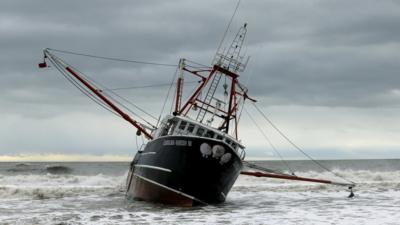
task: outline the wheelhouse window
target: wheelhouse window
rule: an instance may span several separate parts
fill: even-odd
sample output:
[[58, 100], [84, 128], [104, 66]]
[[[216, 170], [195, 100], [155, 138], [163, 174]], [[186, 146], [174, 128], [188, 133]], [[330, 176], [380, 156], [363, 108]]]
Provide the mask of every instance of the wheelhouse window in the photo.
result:
[[202, 136], [205, 130], [204, 128], [199, 127], [196, 132], [197, 137], [198, 136]]
[[210, 130], [207, 130], [204, 136], [210, 138], [214, 137], [214, 132]]
[[193, 133], [195, 126], [194, 124], [190, 123], [189, 124], [187, 130], [189, 133]]
[[172, 135], [174, 131], [176, 126], [176, 122], [174, 121], [169, 121], [167, 127], [169, 136], [170, 135]]
[[226, 136], [217, 131], [207, 129], [198, 124], [183, 120], [175, 117], [164, 122], [160, 129], [162, 129], [159, 134], [159, 136], [174, 135], [195, 135], [201, 137], [211, 138], [222, 141], [233, 148], [236, 152], [240, 146], [239, 144]]
[[180, 130], [185, 130], [187, 123], [186, 121], [181, 121], [179, 127]]
[[174, 130], [176, 125], [176, 121], [170, 120], [168, 120], [162, 127], [162, 132], [161, 130], [160, 136], [170, 135], [172, 134]]

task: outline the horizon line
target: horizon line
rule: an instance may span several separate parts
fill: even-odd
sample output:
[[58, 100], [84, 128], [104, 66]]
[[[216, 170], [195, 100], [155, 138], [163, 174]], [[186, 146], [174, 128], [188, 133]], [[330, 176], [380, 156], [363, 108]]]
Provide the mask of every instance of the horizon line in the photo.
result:
[[[0, 162], [128, 162], [132, 161], [134, 156], [121, 154], [122, 155], [116, 155], [106, 154], [102, 155], [86, 154], [20, 154], [16, 155], [0, 155]], [[315, 158], [315, 160], [375, 160], [396, 159], [400, 159], [399, 157], [389, 158], [376, 157], [354, 158], [351, 157], [347, 158], [339, 157], [341, 158], [320, 157], [322, 158]], [[247, 157], [247, 161], [281, 161], [281, 159], [270, 157]], [[305, 160], [309, 160], [309, 159], [294, 157], [291, 158], [289, 157], [284, 160], [292, 161]]]

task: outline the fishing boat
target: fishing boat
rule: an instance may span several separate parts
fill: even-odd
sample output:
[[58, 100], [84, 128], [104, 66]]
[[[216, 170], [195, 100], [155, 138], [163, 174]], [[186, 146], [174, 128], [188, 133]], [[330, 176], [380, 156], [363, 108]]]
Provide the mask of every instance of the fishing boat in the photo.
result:
[[[239, 137], [239, 124], [244, 103], [249, 101], [255, 104], [256, 100], [250, 97], [247, 88], [239, 81], [240, 73], [245, 70], [248, 60], [242, 53], [242, 48], [247, 32], [247, 24], [244, 24], [235, 35], [232, 42], [224, 49], [219, 48], [212, 61], [211, 66], [204, 66], [185, 59], [179, 59], [173, 103], [173, 110], [171, 114], [167, 115], [155, 125], [149, 125], [134, 119], [121, 109], [121, 103], [108, 96], [96, 83], [54, 54], [55, 50], [49, 49], [44, 49], [44, 61], [39, 64], [39, 68], [46, 68], [48, 60], [70, 81], [89, 97], [107, 109], [115, 113], [134, 126], [137, 130], [137, 135], [146, 138], [147, 142], [139, 148], [130, 165], [127, 181], [126, 195], [128, 199], [142, 200], [180, 206], [190, 206], [221, 203], [225, 201], [230, 190], [240, 174], [255, 176], [343, 185], [353, 187], [354, 183], [342, 183], [325, 180], [306, 178], [266, 169], [245, 161], [245, 147]], [[197, 86], [184, 99], [185, 80], [188, 75], [197, 78]], [[258, 171], [243, 171], [244, 165]]]

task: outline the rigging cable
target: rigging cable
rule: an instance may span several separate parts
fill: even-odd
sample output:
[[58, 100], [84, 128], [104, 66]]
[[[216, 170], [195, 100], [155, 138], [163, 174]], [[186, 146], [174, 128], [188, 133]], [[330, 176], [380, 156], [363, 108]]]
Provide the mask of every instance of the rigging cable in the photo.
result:
[[199, 63], [196, 62], [191, 60], [185, 59], [186, 62], [192, 63], [198, 65], [198, 67], [189, 65], [185, 65], [186, 67], [197, 68], [212, 68], [209, 66], [207, 66], [203, 64]]
[[93, 58], [101, 59], [106, 60], [116, 61], [123, 62], [127, 62], [141, 64], [145, 64], [159, 66], [174, 67], [178, 66], [176, 64], [172, 64], [160, 63], [144, 61], [134, 60], [123, 59], [119, 58], [109, 57], [99, 56], [90, 54], [74, 52], [70, 51], [55, 49], [47, 48], [47, 50], [68, 54], [82, 56]]
[[[134, 60], [130, 60], [118, 58], [100, 56], [96, 55], [88, 54], [56, 49], [47, 48], [46, 50], [51, 51], [74, 55], [94, 58], [106, 60], [125, 62], [153, 65], [160, 66], [177, 67], [175, 74], [174, 79], [171, 83], [170, 87], [162, 108], [161, 113], [158, 119], [146, 112], [142, 109], [136, 105], [124, 98], [114, 92], [112, 92], [113, 94], [132, 105], [144, 113], [157, 121], [157, 125], [154, 127], [157, 127], [162, 115], [164, 111], [165, 106], [175, 79], [178, 67], [178, 65], [176, 64], [157, 63], [153, 62]], [[109, 95], [107, 96], [111, 98], [123, 107], [153, 127], [155, 126], [133, 112], [121, 103], [117, 101]], [[192, 63], [198, 65], [201, 67], [192, 66], [188, 65], [188, 67], [197, 68], [204, 68], [209, 69], [210, 67], [204, 65], [193, 61], [188, 61]], [[73, 68], [83, 75], [86, 79], [91, 81], [99, 86], [106, 87], [98, 83], [91, 79], [75, 68], [69, 65], [72, 69]], [[99, 91], [107, 90], [105, 91], [113, 91], [107, 88], [101, 88], [104, 89]], [[93, 96], [92, 94], [85, 91], [85, 95], [89, 94], [89, 95]], [[78, 84], [81, 88], [79, 88], [81, 91], [82, 86]], [[120, 88], [123, 89], [130, 89], [128, 88]], [[95, 102], [99, 104], [98, 100]], [[69, 78], [68, 76], [65, 78]], [[147, 87], [151, 87], [150, 85]], [[85, 90], [85, 88], [82, 89]]]
[[288, 168], [291, 173], [291, 174], [295, 176], [294, 170], [289, 166], [289, 164], [283, 157], [272, 143], [271, 141], [265, 133], [261, 128], [256, 122], [249, 112], [243, 107], [242, 108], [247, 114], [251, 120], [258, 129], [260, 132], [264, 137], [267, 141], [273, 150], [279, 157], [286, 167]]
[[[157, 120], [157, 118], [152, 115], [151, 114], [147, 112], [143, 109], [127, 99], [118, 94], [113, 91], [110, 92], [113, 94], [124, 101], [133, 106], [140, 111], [150, 117], [155, 120]], [[130, 111], [130, 109], [125, 106], [121, 103], [119, 101], [119, 104], [125, 108]], [[117, 100], [108, 94], [105, 94], [114, 100], [117, 101]], [[135, 113], [134, 113], [135, 115], [137, 114]], [[148, 121], [147, 123], [149, 123]]]
[[[151, 65], [157, 66], [174, 67], [178, 66], [178, 64], [159, 63], [155, 62], [146, 61], [138, 60], [132, 60], [120, 58], [102, 56], [84, 53], [75, 52], [71, 51], [63, 50], [58, 49], [46, 48], [47, 50], [66, 54], [81, 56], [105, 60], [123, 62]], [[211, 67], [192, 61], [187, 60], [192, 63], [200, 66], [192, 66], [188, 65], [188, 67], [195, 68], [209, 68]]]
[[141, 148], [145, 145], [145, 141], [146, 141], [143, 137], [143, 135], [140, 135], [142, 142], [142, 144], [140, 148], [143, 149]]
[[213, 60], [214, 61], [223, 43], [228, 32], [232, 22], [238, 10], [241, 0], [238, 0], [237, 4], [236, 5], [235, 9], [229, 21], [225, 31], [221, 40], [218, 47]]
[[167, 94], [164, 100], [163, 107], [162, 105], [161, 111], [159, 115], [159, 117], [157, 121], [156, 127], [158, 127], [159, 124], [161, 120], [162, 114], [164, 113], [165, 107], [167, 102], [172, 88], [175, 82], [175, 80], [177, 76], [179, 68], [179, 67], [177, 64], [175, 72], [170, 84], [169, 88], [167, 92]]
[[[83, 73], [76, 68], [63, 61], [59, 58], [53, 55], [52, 54], [50, 58], [49, 56], [51, 62], [64, 77], [69, 81], [84, 94], [96, 103], [103, 107], [104, 108], [108, 111], [119, 117], [122, 117], [116, 113], [108, 106], [101, 100], [96, 96], [92, 93], [90, 92], [83, 86], [74, 79], [69, 76], [68, 73], [66, 73], [64, 68], [56, 62], [53, 58], [58, 59], [56, 60], [61, 61], [69, 67], [73, 69], [81, 75], [83, 79], [87, 82], [92, 83], [95, 85], [105, 87], [105, 86], [93, 80]], [[136, 116], [144, 121], [151, 126], [154, 127], [154, 125], [150, 123], [145, 119], [131, 110], [131, 109], [127, 107], [123, 104], [111, 96], [106, 93], [102, 93], [104, 94], [112, 100]], [[141, 109], [137, 106], [125, 99], [125, 100], [137, 107], [137, 108], [145, 113], [148, 113]], [[114, 93], [116, 95], [119, 97], [124, 100], [122, 97]]]
[[[106, 93], [103, 93], [104, 95], [108, 97], [115, 102], [128, 111], [142, 120], [154, 128], [154, 125], [149, 122], [141, 116], [136, 113], [128, 107], [123, 104], [112, 96]], [[79, 73], [87, 82], [90, 82], [97, 86], [99, 86], [103, 88], [107, 88], [104, 85], [92, 79], [87, 75], [80, 71], [76, 68], [69, 64], [65, 62], [64, 63], [69, 67], [73, 69]], [[109, 91], [113, 94], [126, 102], [145, 114], [156, 120], [156, 118], [135, 104], [124, 98], [116, 93], [112, 91]], [[96, 87], [97, 90], [100, 91], [102, 91], [101, 90]]]
[[55, 56], [51, 56], [50, 58], [49, 56], [50, 61], [63, 76], [73, 85], [80, 91], [90, 99], [102, 107], [106, 110], [119, 117], [121, 117], [121, 116], [114, 112], [106, 105], [102, 102], [95, 96], [91, 93], [86, 90], [82, 85], [78, 83], [67, 75], [65, 71], [52, 57], [54, 57]]
[[283, 175], [288, 175], [283, 172], [276, 170], [268, 169], [258, 165], [254, 163], [251, 163], [247, 161], [242, 161], [243, 164], [248, 167], [254, 169], [262, 171], [269, 173], [271, 173]]
[[353, 184], [354, 184], [354, 182], [336, 173], [329, 169], [313, 158], [309, 155], [303, 150], [298, 146], [290, 139], [265, 115], [258, 107], [254, 102], [253, 105], [256, 109], [269, 124], [289, 143], [296, 149], [299, 151], [309, 159], [313, 162], [319, 166], [323, 169], [332, 174], [344, 180]]
[[[238, 124], [241, 118], [242, 114], [245, 104], [245, 100], [241, 100], [243, 101], [242, 106], [240, 109], [239, 115], [238, 118], [237, 122]], [[238, 103], [238, 109], [240, 107]]]
[[[128, 111], [142, 120], [152, 127], [154, 128], [156, 127], [144, 118], [136, 113], [128, 107], [112, 96], [106, 93], [103, 93], [104, 95], [108, 97], [113, 101]], [[132, 103], [128, 100], [118, 95], [116, 96], [118, 97], [127, 102], [127, 103], [132, 105], [134, 106], [136, 105]], [[136, 106], [139, 110], [149, 115], [153, 118], [152, 116], [140, 108]], [[142, 122], [141, 124], [143, 125]]]
[[174, 110], [174, 106], [173, 102], [175, 99], [176, 97], [177, 99], [177, 94], [174, 90], [173, 94], [172, 101], [170, 109], [169, 114], [172, 114], [173, 110]]
[[[160, 84], [151, 85], [137, 86], [122, 87], [114, 88], [103, 89], [100, 91], [110, 91], [123, 90], [136, 89], [149, 88], [156, 87], [169, 86], [172, 84], [170, 83], [162, 83]], [[198, 81], [191, 81], [187, 82], [183, 82], [187, 84], [192, 83], [198, 83]], [[176, 82], [173, 83], [176, 84]]]
[[[179, 68], [177, 64], [173, 64], [159, 63], [143, 61], [134, 60], [130, 60], [118, 58], [100, 56], [96, 55], [75, 52], [63, 50], [47, 48], [46, 50], [58, 52], [62, 53], [67, 54], [82, 56], [100, 59], [124, 62], [129, 62], [133, 63], [153, 65], [160, 66], [177, 67], [174, 78], [172, 81], [162, 108], [161, 113], [158, 119], [153, 116], [142, 109], [125, 98], [124, 98], [112, 91], [114, 89], [104, 88], [98, 91], [109, 91], [118, 97], [132, 105], [136, 108], [157, 121], [157, 125], [154, 127], [157, 127], [162, 115], [169, 96], [170, 92], [175, 80], [178, 68]], [[143, 118], [134, 113], [120, 102], [117, 101], [109, 95], [106, 95], [111, 98], [123, 107], [153, 127], [155, 126], [151, 124]], [[187, 65], [188, 67], [197, 68], [205, 68], [209, 69], [210, 67], [204, 65], [193, 61], [188, 61], [192, 63], [200, 66], [201, 67]], [[106, 87], [98, 83], [88, 77], [81, 72], [74, 68], [76, 70], [87, 79], [99, 86]], [[157, 85], [150, 85], [147, 87], [153, 87]], [[120, 88], [123, 89], [129, 89], [133, 87], [128, 88]], [[73, 68], [70, 64], [69, 67]]]
[[135, 135], [135, 140], [137, 151], [141, 150], [139, 149], [138, 140], [138, 135]]

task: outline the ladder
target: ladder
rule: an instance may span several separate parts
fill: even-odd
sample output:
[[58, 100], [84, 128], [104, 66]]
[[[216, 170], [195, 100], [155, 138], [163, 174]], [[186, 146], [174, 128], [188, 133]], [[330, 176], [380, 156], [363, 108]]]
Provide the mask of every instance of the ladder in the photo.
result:
[[210, 86], [204, 99], [202, 104], [202, 108], [201, 106], [198, 115], [197, 113], [196, 121], [202, 122], [205, 116], [210, 105], [216, 90], [222, 77], [220, 72], [216, 72], [211, 82]]

